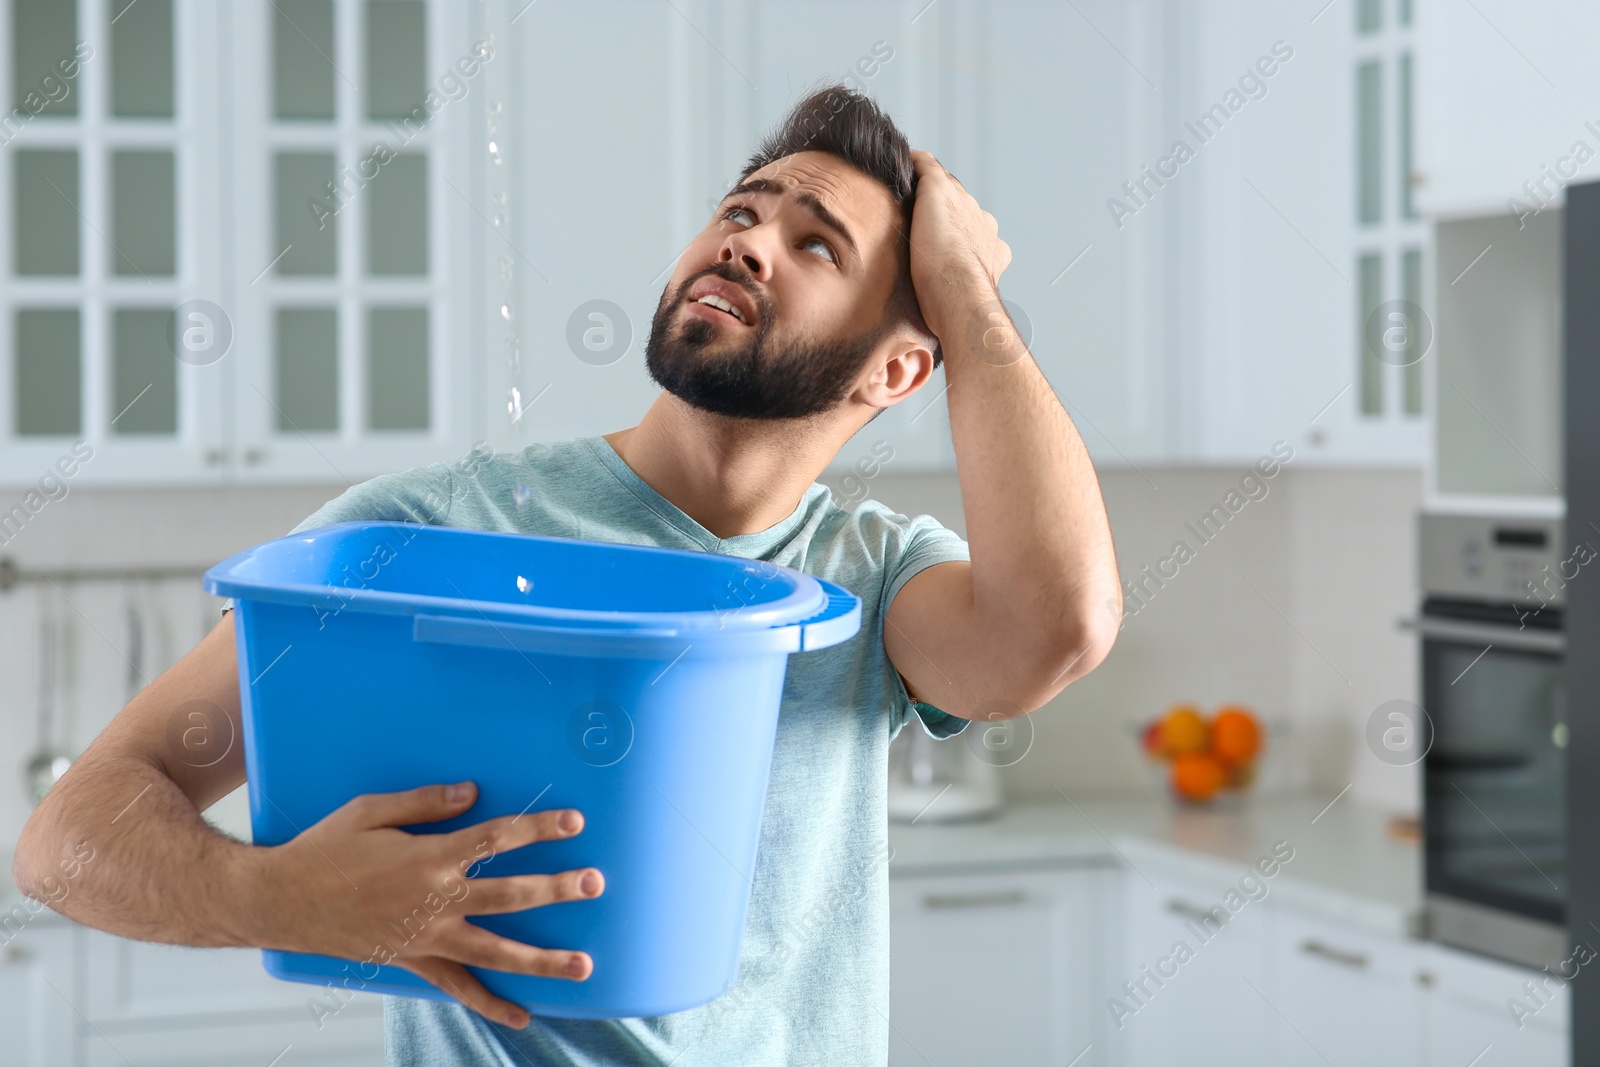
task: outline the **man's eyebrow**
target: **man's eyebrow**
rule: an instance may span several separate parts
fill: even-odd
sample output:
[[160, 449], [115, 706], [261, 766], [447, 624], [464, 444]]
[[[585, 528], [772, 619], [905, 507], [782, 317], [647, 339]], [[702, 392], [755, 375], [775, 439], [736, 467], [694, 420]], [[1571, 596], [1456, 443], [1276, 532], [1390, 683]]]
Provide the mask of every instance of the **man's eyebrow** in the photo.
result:
[[[815, 195], [805, 190], [794, 194], [795, 201], [806, 209], [817, 221], [837, 232], [855, 258], [860, 259], [859, 249], [848, 227]], [[724, 200], [738, 195], [757, 194], [783, 195], [790, 192], [790, 186], [785, 183], [766, 178], [751, 178], [741, 183], [726, 194]]]

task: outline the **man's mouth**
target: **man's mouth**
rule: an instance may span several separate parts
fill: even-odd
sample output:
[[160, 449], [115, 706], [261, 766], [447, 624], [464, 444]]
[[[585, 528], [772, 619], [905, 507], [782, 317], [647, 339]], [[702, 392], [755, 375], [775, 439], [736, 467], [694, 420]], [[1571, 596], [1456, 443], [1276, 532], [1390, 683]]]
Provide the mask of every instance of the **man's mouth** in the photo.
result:
[[741, 286], [712, 274], [708, 274], [694, 281], [686, 295], [687, 302], [704, 310], [697, 312], [700, 317], [712, 319], [725, 315], [743, 325], [753, 327], [758, 318], [756, 306], [751, 296]]
[[699, 298], [693, 302], [711, 307], [730, 315], [742, 323], [746, 322], [743, 313], [733, 304], [729, 301], [713, 294], [708, 294]]

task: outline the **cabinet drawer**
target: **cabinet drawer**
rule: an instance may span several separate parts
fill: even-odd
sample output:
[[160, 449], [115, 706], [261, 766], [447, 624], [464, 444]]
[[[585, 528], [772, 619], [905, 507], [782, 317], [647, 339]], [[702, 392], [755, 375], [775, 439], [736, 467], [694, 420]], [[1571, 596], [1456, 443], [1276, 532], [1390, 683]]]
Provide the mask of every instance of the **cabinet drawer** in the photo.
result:
[[1412, 942], [1380, 937], [1279, 909], [1272, 914], [1272, 962], [1278, 988], [1262, 990], [1272, 998], [1276, 1018], [1275, 1037], [1280, 1063], [1321, 1067], [1327, 1063], [1359, 1063], [1373, 1067], [1414, 1067], [1423, 1062], [1425, 990], [1418, 977], [1422, 946]]
[[1103, 924], [1096, 921], [1115, 875], [1104, 871], [1033, 871], [1027, 872], [891, 878], [890, 887], [891, 929], [891, 1067], [966, 1067], [974, 1063], [1035, 1064], [1066, 1064], [1097, 1040], [1088, 997], [1102, 951]]
[[264, 971], [258, 949], [197, 948], [132, 941], [97, 931], [83, 930], [84, 1014], [92, 1024], [111, 1033], [124, 1027], [143, 1028], [152, 1024], [181, 1026], [201, 1023], [208, 1017], [222, 1015], [233, 1019], [271, 1016], [316, 1031], [311, 1002], [319, 999], [332, 1007], [347, 1001], [337, 1015], [381, 1016], [382, 1002], [378, 994], [337, 994], [321, 986], [277, 980]]
[[1429, 991], [1426, 1024], [1431, 1064], [1468, 1063], [1478, 1058], [1477, 1067], [1565, 1067], [1569, 1061], [1568, 1038], [1570, 995], [1564, 984], [1542, 972], [1485, 958], [1440, 945], [1427, 945], [1422, 954], [1420, 976]]
[[220, 1016], [210, 1024], [115, 1032], [85, 1029], [85, 1067], [315, 1067], [385, 1067], [384, 1027], [381, 1014], [353, 1015], [354, 1004], [319, 1030], [311, 1019], [245, 1022]]
[[1107, 1024], [1108, 1061], [1132, 1067], [1158, 1063], [1174, 1067], [1210, 1067], [1221, 1062], [1236, 1067], [1268, 1067], [1275, 1063], [1267, 1040], [1271, 1020], [1269, 1008], [1252, 988], [1267, 989], [1269, 972], [1266, 962], [1267, 899], [1254, 900], [1230, 912], [1225, 902], [1240, 899], [1235, 884], [1131, 869], [1122, 875], [1123, 942], [1115, 962], [1096, 991], [1096, 1004]]

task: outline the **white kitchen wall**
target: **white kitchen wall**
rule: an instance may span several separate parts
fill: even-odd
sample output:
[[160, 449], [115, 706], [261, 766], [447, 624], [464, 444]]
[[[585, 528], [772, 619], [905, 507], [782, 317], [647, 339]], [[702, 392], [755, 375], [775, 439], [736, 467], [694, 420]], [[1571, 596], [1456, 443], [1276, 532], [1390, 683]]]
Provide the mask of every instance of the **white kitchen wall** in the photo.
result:
[[[1393, 621], [1415, 609], [1414, 518], [1422, 485], [1418, 471], [1297, 469], [1292, 462], [1266, 483], [1268, 495], [1247, 505], [1127, 622], [1108, 661], [1028, 720], [1036, 734], [1029, 754], [1001, 775], [1012, 798], [1161, 789], [1160, 774], [1139, 755], [1134, 726], [1176, 701], [1242, 702], [1258, 710], [1274, 728], [1258, 788], [1264, 792], [1312, 789], [1332, 797], [1350, 783], [1351, 795], [1406, 812], [1417, 808], [1415, 771], [1389, 768], [1367, 754], [1361, 736], [1368, 714], [1387, 698], [1415, 696], [1415, 644]], [[143, 491], [79, 490], [40, 513], [1, 553], [27, 568], [192, 564], [198, 577], [162, 582], [149, 593], [165, 626], [146, 632], [146, 677], [155, 677], [196, 643], [221, 604], [199, 589], [198, 571], [242, 548], [280, 535], [343, 488], [338, 484], [320, 487]], [[1176, 539], [1197, 540], [1186, 528], [1237, 484], [1242, 468], [1146, 467], [1106, 469], [1100, 475], [1125, 580], [1167, 555]], [[72, 640], [75, 684], [57, 696], [60, 719], [74, 751], [81, 751], [126, 701], [126, 587], [114, 582], [61, 587], [60, 617]], [[13, 842], [29, 811], [22, 768], [36, 744], [38, 586], [27, 585], [0, 594], [0, 791], [0, 842]], [[926, 512], [964, 532], [957, 476], [885, 472], [870, 481], [869, 494], [908, 514]], [[248, 825], [238, 793], [216, 820], [237, 833]]]
[[[1139, 754], [1137, 727], [1175, 702], [1196, 702], [1208, 711], [1224, 702], [1240, 702], [1256, 710], [1272, 730], [1255, 790], [1264, 793], [1313, 790], [1331, 799], [1349, 784], [1351, 797], [1414, 814], [1420, 802], [1418, 769], [1390, 767], [1369, 754], [1363, 737], [1367, 719], [1384, 700], [1417, 697], [1416, 640], [1394, 624], [1416, 610], [1415, 515], [1422, 499], [1420, 471], [1297, 469], [1292, 461], [1269, 481], [1267, 496], [1247, 504], [1169, 580], [1128, 619], [1104, 664], [1031, 716], [1033, 748], [1000, 775], [1008, 798], [1059, 799], [1061, 793], [1164, 790], [1160, 769]], [[1243, 468], [1146, 467], [1105, 469], [1099, 473], [1124, 581], [1130, 581], [1168, 555], [1179, 538], [1196, 547], [1199, 539], [1187, 528], [1237, 484]], [[883, 476], [871, 485], [873, 496], [906, 513], [925, 511], [963, 531], [956, 479], [938, 475]]]

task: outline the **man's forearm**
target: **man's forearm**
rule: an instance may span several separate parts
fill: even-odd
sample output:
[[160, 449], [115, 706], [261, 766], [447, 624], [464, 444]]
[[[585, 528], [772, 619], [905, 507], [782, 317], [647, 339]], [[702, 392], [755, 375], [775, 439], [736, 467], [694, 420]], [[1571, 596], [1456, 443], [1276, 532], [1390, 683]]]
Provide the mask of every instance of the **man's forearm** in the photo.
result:
[[1019, 640], [1039, 639], [1064, 648], [1069, 658], [1084, 655], [1084, 671], [1100, 661], [1120, 622], [1120, 589], [1110, 530], [1099, 484], [1082, 438], [1005, 314], [996, 291], [986, 278], [951, 285], [945, 319], [959, 325], [941, 338], [951, 424], [972, 560], [975, 608], [1005, 626], [1014, 626]]
[[19, 839], [12, 872], [20, 890], [79, 923], [134, 939], [210, 947], [244, 946], [251, 943], [245, 929], [251, 913], [247, 898], [254, 847], [224, 836], [209, 825], [173, 781], [149, 763], [131, 757], [90, 757], [80, 760], [46, 796]]

